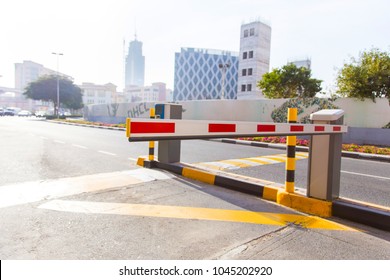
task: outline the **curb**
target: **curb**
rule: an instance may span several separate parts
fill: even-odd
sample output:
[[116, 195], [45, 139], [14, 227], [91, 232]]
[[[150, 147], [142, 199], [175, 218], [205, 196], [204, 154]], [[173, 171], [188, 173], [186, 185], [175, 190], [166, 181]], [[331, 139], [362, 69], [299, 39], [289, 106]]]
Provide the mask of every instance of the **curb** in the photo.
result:
[[186, 164], [180, 163], [164, 163], [157, 161], [150, 161], [140, 156], [137, 161], [137, 165], [148, 168], [157, 168], [169, 171], [187, 178], [245, 193], [294, 209], [301, 212], [326, 218], [332, 217], [337, 217], [384, 230], [390, 231], [390, 208], [387, 208], [374, 205], [363, 204], [360, 202], [343, 199], [338, 199], [332, 202], [311, 198], [298, 193], [286, 193], [282, 187], [270, 186], [272, 184], [262, 184], [249, 181], [254, 179], [246, 176], [247, 180], [222, 175], [192, 167]]
[[122, 131], [126, 131], [126, 129], [124, 128], [114, 127], [98, 126], [94, 125], [82, 124], [67, 122], [56, 121], [50, 120], [46, 120], [46, 121], [54, 123], [61, 124], [77, 126], [87, 127], [103, 129], [116, 130]]
[[[277, 149], [286, 150], [286, 145], [280, 144], [268, 143], [252, 141], [243, 140], [227, 139], [209, 139], [209, 141], [212, 141], [233, 144], [237, 144], [251, 146], [266, 148], [272, 148]], [[352, 158], [386, 162], [390, 162], [390, 156], [363, 153], [351, 152], [342, 151], [342, 157]], [[303, 146], [296, 146], [296, 151], [304, 152], [308, 152], [310, 148]]]

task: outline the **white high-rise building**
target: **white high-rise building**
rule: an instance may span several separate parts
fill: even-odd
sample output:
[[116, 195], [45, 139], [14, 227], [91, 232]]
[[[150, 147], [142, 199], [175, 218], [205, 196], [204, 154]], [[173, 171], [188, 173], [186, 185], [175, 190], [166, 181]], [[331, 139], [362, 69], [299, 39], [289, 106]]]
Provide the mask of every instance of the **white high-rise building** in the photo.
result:
[[270, 58], [271, 32], [271, 27], [259, 21], [241, 25], [240, 46], [240, 51], [238, 75], [238, 80], [237, 99], [260, 99], [264, 97], [257, 85], [258, 82], [265, 73], [269, 72]]

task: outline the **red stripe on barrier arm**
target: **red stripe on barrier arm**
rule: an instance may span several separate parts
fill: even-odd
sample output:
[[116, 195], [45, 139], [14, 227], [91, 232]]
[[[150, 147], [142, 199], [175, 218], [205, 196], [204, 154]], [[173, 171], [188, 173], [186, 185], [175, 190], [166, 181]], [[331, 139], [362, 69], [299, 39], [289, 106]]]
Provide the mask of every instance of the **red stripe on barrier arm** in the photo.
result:
[[315, 131], [325, 131], [325, 127], [323, 126], [315, 126]]
[[276, 125], [257, 125], [257, 132], [275, 132], [276, 130]]
[[341, 131], [341, 127], [339, 126], [335, 126], [334, 128], [333, 126], [333, 131]]
[[236, 132], [236, 125], [234, 124], [209, 124], [209, 129], [208, 127], [209, 132]]
[[291, 125], [290, 130], [292, 132], [303, 132], [304, 130], [304, 126], [300, 125]]
[[153, 122], [131, 122], [131, 134], [142, 133], [174, 133], [175, 131], [175, 123], [171, 123]]

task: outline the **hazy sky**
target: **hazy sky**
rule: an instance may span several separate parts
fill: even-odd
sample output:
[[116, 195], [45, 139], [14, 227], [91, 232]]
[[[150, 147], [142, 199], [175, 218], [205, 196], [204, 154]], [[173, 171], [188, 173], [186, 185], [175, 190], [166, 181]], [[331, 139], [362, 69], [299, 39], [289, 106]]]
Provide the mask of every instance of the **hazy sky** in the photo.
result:
[[30, 60], [41, 64], [50, 69], [56, 70], [56, 58], [51, 52], [60, 52], [65, 55], [60, 57], [59, 70], [75, 79], [75, 83], [90, 82], [98, 84], [113, 83], [121, 90], [124, 84], [123, 61], [124, 56], [123, 40], [126, 39], [126, 53], [129, 41], [134, 39], [135, 29], [139, 40], [143, 42], [143, 52], [146, 58], [145, 73], [145, 81], [147, 85], [153, 82], [165, 82], [169, 88], [173, 88], [174, 72], [174, 53], [179, 52], [181, 47], [208, 48], [235, 51], [239, 51], [240, 24], [259, 19], [271, 25], [271, 68], [279, 67], [294, 59], [311, 58], [313, 77], [324, 80], [323, 88], [333, 83], [337, 71], [350, 56], [357, 57], [360, 51], [375, 47], [390, 51], [390, 0], [384, 0], [273, 0], [83, 0], [0, 0], [0, 86], [14, 87], [14, 63]]

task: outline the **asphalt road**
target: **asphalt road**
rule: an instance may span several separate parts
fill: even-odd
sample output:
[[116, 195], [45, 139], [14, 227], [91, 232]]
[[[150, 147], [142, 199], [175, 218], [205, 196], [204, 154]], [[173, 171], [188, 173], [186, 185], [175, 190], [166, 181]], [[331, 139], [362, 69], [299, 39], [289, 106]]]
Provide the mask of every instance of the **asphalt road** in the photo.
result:
[[[2, 132], [1, 143], [9, 148], [4, 151], [3, 158], [8, 159], [0, 163], [1, 170], [5, 170], [7, 175], [0, 179], [0, 184], [4, 184], [25, 181], [50, 179], [136, 168], [133, 164], [138, 157], [148, 153], [148, 144], [143, 142], [128, 142], [123, 131], [119, 131], [55, 124], [32, 118], [27, 119], [10, 117], [6, 119], [1, 124], [8, 128]], [[390, 207], [390, 163], [347, 158], [342, 158], [342, 165], [340, 189], [340, 196], [379, 205]], [[199, 140], [182, 141], [181, 161], [188, 163], [213, 162], [221, 160], [236, 159], [278, 154], [284, 154], [281, 150]], [[271, 164], [230, 170], [226, 171], [283, 184], [285, 180], [285, 163], [280, 163]], [[307, 182], [307, 159], [297, 160], [296, 171], [296, 188], [306, 189]]]
[[[390, 237], [389, 233], [334, 218], [327, 220], [305, 215], [293, 210], [247, 195], [212, 186], [160, 171], [139, 168], [135, 163], [136, 157], [147, 154], [148, 143], [128, 143], [123, 131], [110, 130], [63, 125], [32, 118], [0, 117], [0, 145], [1, 149], [0, 170], [0, 214], [2, 222], [0, 233], [0, 259], [390, 259]], [[356, 199], [360, 197], [384, 205], [389, 205], [388, 165], [375, 162], [343, 159], [343, 170], [366, 175], [342, 174], [342, 193]], [[182, 162], [197, 163], [257, 156], [280, 154], [280, 150], [265, 149], [207, 141], [182, 141]], [[283, 183], [284, 179], [284, 164], [278, 163], [262, 166], [236, 169], [235, 172]], [[305, 186], [305, 160], [299, 162], [297, 185]]]
[[[123, 131], [117, 131], [55, 124], [35, 119], [7, 118], [2, 125], [9, 128], [2, 132], [1, 142], [9, 148], [4, 151], [3, 157], [7, 161], [1, 161], [1, 169], [6, 171], [7, 176], [0, 178], [0, 184], [34, 180], [41, 180], [121, 170], [135, 168], [132, 163], [141, 155], [146, 155], [148, 150], [147, 143], [140, 142], [134, 143], [129, 143], [124, 135]], [[390, 207], [390, 163], [347, 158], [342, 158], [342, 165], [340, 189], [340, 196], [379, 205]], [[188, 163], [211, 162], [222, 160], [280, 154], [285, 152], [275, 149], [270, 149], [200, 140], [182, 141], [182, 161]], [[285, 163], [272, 164], [226, 171], [283, 184], [285, 179]], [[297, 161], [295, 176], [296, 176], [296, 187], [305, 189], [307, 182], [307, 159]], [[21, 137], [13, 137], [17, 134]], [[8, 139], [12, 139], [10, 144]]]

